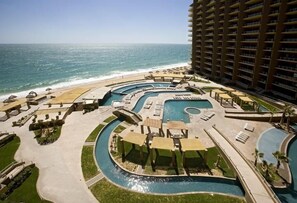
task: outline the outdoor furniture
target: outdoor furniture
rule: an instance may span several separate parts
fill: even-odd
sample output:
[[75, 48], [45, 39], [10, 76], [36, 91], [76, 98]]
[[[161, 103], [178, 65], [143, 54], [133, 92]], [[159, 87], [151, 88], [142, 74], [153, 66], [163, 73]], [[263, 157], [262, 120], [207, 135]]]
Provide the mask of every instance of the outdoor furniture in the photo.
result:
[[253, 132], [254, 131], [254, 127], [250, 125], [247, 123], [244, 125], [244, 129], [248, 131]]
[[235, 136], [236, 141], [238, 141], [244, 143], [246, 142], [249, 137], [250, 136], [246, 134], [241, 131]]

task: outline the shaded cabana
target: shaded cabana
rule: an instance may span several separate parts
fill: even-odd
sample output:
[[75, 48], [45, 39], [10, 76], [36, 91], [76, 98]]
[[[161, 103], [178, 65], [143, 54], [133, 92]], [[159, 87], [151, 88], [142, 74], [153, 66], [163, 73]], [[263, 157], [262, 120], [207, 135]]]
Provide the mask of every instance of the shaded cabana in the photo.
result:
[[222, 88], [229, 93], [235, 92], [236, 90], [232, 88], [226, 87]]
[[188, 138], [188, 128], [184, 122], [180, 121], [167, 121], [167, 137], [168, 137], [173, 134], [169, 131], [172, 130], [180, 130], [185, 137]]
[[138, 145], [140, 150], [140, 157], [142, 165], [144, 164], [143, 153], [143, 147], [145, 144], [147, 139], [147, 135], [142, 134], [133, 132], [129, 132], [126, 136], [122, 138], [121, 142], [122, 146], [122, 159], [124, 162], [125, 158], [125, 151], [124, 142], [127, 142], [132, 144], [132, 149], [135, 149], [135, 145]]
[[250, 97], [243, 96], [238, 98], [240, 99], [240, 107], [244, 106], [242, 105], [246, 103], [249, 104], [253, 106], [253, 109], [255, 109], [256, 102], [249, 98]]
[[225, 93], [225, 92], [219, 89], [213, 89], [215, 90], [210, 90], [210, 97], [212, 97], [212, 92], [216, 93], [215, 94], [214, 98], [217, 100], [219, 94], [221, 94]]
[[245, 96], [245, 94], [241, 92], [237, 91], [230, 93], [235, 97], [235, 101], [239, 102], [239, 97]]
[[17, 110], [19, 114], [20, 112], [21, 114], [21, 110], [20, 110], [22, 106], [22, 104], [27, 103], [28, 108], [30, 108], [30, 106], [28, 102], [26, 102], [26, 99], [22, 99], [15, 101], [7, 104], [0, 107], [0, 112], [5, 112], [5, 113], [7, 117], [7, 119], [10, 118], [10, 114], [9, 113], [14, 110]]
[[144, 126], [148, 127], [147, 128], [149, 133], [151, 133], [151, 128], [156, 128], [159, 130], [159, 134], [160, 136], [165, 134], [164, 133], [162, 129], [162, 120], [158, 119], [152, 119], [147, 117], [145, 121], [141, 124], [141, 133], [144, 134]]
[[227, 102], [231, 100], [231, 104], [233, 107], [233, 98], [231, 97], [227, 94], [219, 94], [220, 102], [221, 107], [222, 105], [223, 100], [227, 101]]
[[171, 151], [172, 155], [172, 162], [171, 162], [173, 166], [176, 166], [176, 158], [174, 145], [173, 140], [169, 138], [159, 137], [154, 137], [150, 146], [151, 152], [150, 150], [150, 154], [151, 164], [154, 169], [155, 163], [154, 155], [154, 151], [156, 152], [157, 156], [159, 155], [158, 150], [158, 149]]
[[199, 151], [204, 151], [203, 158], [205, 163], [207, 163], [207, 155], [208, 151], [207, 150], [203, 145], [198, 139], [182, 139], [180, 140], [181, 146], [182, 156], [183, 160], [183, 164], [184, 168], [186, 166], [186, 162], [185, 153], [191, 151], [197, 151], [195, 152], [199, 153]]

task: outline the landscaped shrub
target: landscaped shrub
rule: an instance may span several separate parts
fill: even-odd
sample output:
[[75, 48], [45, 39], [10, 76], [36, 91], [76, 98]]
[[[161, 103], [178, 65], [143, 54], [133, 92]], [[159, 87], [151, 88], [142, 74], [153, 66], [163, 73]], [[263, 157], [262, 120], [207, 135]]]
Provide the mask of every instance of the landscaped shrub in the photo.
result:
[[23, 169], [23, 171], [18, 174], [7, 186], [7, 190], [2, 195], [1, 193], [0, 199], [3, 200], [5, 199], [16, 189], [30, 176], [32, 172], [32, 168], [31, 166], [27, 166], [27, 167]]

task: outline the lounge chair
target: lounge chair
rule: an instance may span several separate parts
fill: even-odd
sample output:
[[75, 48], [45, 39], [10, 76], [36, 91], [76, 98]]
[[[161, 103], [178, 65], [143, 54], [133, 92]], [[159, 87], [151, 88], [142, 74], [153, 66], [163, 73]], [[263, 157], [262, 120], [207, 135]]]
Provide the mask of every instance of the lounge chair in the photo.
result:
[[159, 109], [155, 109], [154, 114], [154, 116], [160, 116], [161, 112], [161, 110]]
[[247, 123], [244, 125], [244, 129], [248, 131], [253, 132], [254, 131], [254, 127], [250, 125]]
[[250, 136], [246, 134], [241, 131], [235, 136], [235, 139], [240, 142], [245, 143], [249, 137]]

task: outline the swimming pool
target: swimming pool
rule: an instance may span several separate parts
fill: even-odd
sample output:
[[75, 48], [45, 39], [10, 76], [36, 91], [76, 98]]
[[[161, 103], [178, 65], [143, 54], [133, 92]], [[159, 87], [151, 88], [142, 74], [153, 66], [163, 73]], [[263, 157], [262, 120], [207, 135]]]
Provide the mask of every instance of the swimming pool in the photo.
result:
[[277, 161], [272, 154], [280, 149], [281, 144], [286, 137], [287, 137], [287, 133], [285, 131], [278, 129], [274, 128], [270, 128], [262, 133], [258, 140], [257, 145], [257, 149], [264, 154], [263, 160], [265, 160], [269, 163], [277, 164]]
[[239, 196], [244, 196], [244, 193], [238, 181], [227, 179], [218, 178], [210, 177], [185, 176], [173, 177], [154, 177], [144, 176], [132, 174], [122, 169], [115, 164], [111, 158], [108, 151], [108, 146], [109, 137], [111, 133], [116, 126], [121, 123], [122, 120], [116, 119], [105, 127], [98, 136], [95, 151], [96, 160], [102, 173], [111, 181], [116, 184], [125, 188], [135, 191], [146, 193], [171, 194], [185, 193], [198, 192], [209, 192], [229, 194]]
[[170, 83], [138, 83], [136, 84], [128, 85], [121, 87], [118, 88], [112, 91], [110, 95], [109, 95], [104, 98], [102, 103], [101, 106], [109, 106], [111, 105], [113, 101], [121, 101], [122, 99], [125, 95], [138, 90], [141, 89], [151, 87], [168, 87], [173, 85]]
[[199, 109], [203, 109], [208, 108], [206, 109], [213, 108], [211, 103], [207, 100], [167, 100], [164, 105], [163, 122], [165, 122], [168, 120], [181, 120], [185, 122], [185, 123], [189, 123], [190, 121], [190, 119], [188, 113], [187, 113], [183, 110], [188, 107], [194, 107]]
[[186, 107], [184, 110], [185, 112], [189, 114], [193, 114], [196, 115], [201, 113], [201, 112], [198, 108], [194, 107]]

